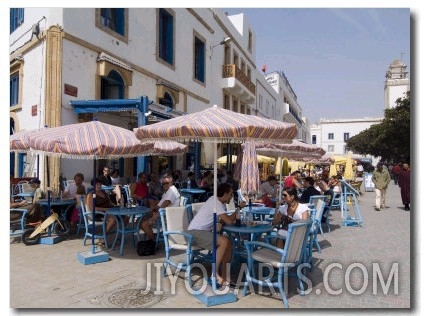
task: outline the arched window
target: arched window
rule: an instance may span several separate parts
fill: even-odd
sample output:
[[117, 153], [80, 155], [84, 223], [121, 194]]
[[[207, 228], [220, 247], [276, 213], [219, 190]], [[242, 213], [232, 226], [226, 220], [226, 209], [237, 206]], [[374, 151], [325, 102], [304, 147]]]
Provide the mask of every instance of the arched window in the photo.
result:
[[101, 99], [123, 99], [124, 97], [124, 82], [121, 76], [117, 71], [113, 70], [111, 71], [110, 71], [107, 77], [102, 77], [101, 80]]
[[174, 106], [174, 101], [170, 93], [166, 92], [165, 91], [163, 98], [159, 98], [159, 104], [167, 106], [171, 108], [175, 107]]

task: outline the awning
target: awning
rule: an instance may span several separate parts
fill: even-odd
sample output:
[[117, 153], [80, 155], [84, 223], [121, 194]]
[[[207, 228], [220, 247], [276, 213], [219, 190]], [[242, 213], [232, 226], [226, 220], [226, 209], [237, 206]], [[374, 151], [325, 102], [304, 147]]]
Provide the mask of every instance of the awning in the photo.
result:
[[[69, 102], [74, 108], [74, 113], [90, 113], [113, 112], [127, 111], [136, 109], [142, 112], [142, 102], [141, 98], [137, 99], [118, 99], [96, 100], [73, 100]], [[170, 119], [187, 114], [185, 112], [174, 110], [166, 106], [152, 103], [153, 104], [148, 105], [148, 111], [151, 111], [152, 115], [158, 118], [163, 119]]]

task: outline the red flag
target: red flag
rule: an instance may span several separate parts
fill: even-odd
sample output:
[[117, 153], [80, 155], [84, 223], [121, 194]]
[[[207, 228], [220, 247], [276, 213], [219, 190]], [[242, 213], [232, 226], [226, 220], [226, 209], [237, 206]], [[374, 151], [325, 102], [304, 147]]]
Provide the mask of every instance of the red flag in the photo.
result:
[[265, 73], [267, 69], [267, 67], [268, 66], [264, 65], [262, 67], [262, 72]]

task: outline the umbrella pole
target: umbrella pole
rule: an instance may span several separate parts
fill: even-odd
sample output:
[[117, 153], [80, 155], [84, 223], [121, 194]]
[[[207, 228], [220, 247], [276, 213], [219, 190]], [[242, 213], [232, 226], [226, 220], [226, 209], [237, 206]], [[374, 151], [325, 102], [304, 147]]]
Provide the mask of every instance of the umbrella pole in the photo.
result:
[[217, 142], [218, 141], [214, 140], [214, 192], [213, 215], [213, 230], [212, 265], [212, 274], [211, 278], [212, 288], [208, 286], [204, 292], [196, 294], [195, 295], [202, 303], [208, 307], [211, 306], [229, 303], [235, 302], [237, 301], [237, 297], [234, 293], [230, 293], [228, 289], [218, 290], [216, 282], [216, 258], [217, 226], [216, 200], [217, 196]]
[[216, 249], [217, 245], [216, 234], [217, 233], [216, 228], [217, 222], [216, 209], [217, 187], [217, 143], [215, 139], [214, 142], [214, 185], [213, 194], [214, 198], [213, 211], [214, 215], [213, 216], [213, 246], [212, 279], [212, 286], [214, 291], [216, 291], [217, 290], [216, 285], [216, 275], [217, 271], [216, 262]]
[[[105, 262], [109, 261], [109, 254], [105, 251], [101, 250], [96, 253], [95, 244], [95, 237], [94, 239], [95, 231], [95, 207], [96, 195], [94, 190], [93, 195], [93, 201], [92, 206], [93, 204], [92, 221], [92, 246], [90, 251], [77, 253], [77, 260], [81, 263], [85, 265], [98, 263]], [[96, 160], [94, 160], [94, 174], [93, 181], [95, 184], [96, 174]], [[105, 242], [106, 245], [106, 239]], [[94, 189], [95, 191], [95, 186]]]

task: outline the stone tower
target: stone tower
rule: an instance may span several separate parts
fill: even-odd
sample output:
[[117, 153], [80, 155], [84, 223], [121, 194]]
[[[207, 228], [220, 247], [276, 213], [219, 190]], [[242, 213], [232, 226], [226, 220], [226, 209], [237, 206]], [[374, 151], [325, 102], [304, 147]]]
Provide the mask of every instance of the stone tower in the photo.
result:
[[407, 65], [400, 60], [396, 59], [390, 65], [386, 73], [386, 78], [384, 90], [385, 96], [385, 109], [392, 108], [396, 105], [395, 101], [399, 98], [406, 97], [406, 92], [410, 90], [410, 83], [407, 77], [408, 72], [406, 71]]

